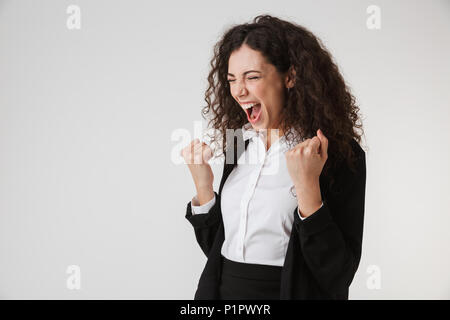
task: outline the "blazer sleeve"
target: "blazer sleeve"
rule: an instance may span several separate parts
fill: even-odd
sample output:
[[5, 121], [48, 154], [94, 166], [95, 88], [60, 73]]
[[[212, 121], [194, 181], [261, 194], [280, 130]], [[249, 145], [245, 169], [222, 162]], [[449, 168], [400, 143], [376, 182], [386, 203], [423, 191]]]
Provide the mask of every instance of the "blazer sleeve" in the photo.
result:
[[191, 203], [192, 215], [199, 214], [208, 213], [215, 203], [216, 199], [215, 198], [215, 194], [214, 197], [212, 199], [203, 205], [199, 205], [199, 203], [197, 195], [196, 195], [192, 198]]
[[220, 226], [222, 219], [221, 220], [220, 203], [220, 196], [214, 191], [215, 197], [215, 202], [213, 206], [209, 209], [208, 213], [193, 214], [191, 204], [191, 202], [188, 203], [185, 217], [191, 224], [194, 228], [194, 230], [197, 241], [205, 255], [208, 257], [214, 241], [217, 231]]
[[361, 152], [356, 163], [356, 173], [344, 174], [345, 188], [337, 201], [330, 202], [324, 199], [324, 205], [306, 219], [302, 220], [295, 214], [294, 223], [299, 235], [299, 239], [305, 261], [311, 272], [321, 288], [325, 291], [333, 295], [347, 292], [356, 272], [360, 261], [362, 244], [366, 177], [366, 164], [364, 151], [360, 148]]

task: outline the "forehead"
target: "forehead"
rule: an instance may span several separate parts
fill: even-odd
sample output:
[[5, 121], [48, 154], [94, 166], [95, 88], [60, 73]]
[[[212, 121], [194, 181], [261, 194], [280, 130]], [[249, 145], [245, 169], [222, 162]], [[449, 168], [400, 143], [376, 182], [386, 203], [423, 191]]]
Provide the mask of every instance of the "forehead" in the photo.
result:
[[258, 51], [252, 49], [246, 45], [243, 45], [232, 53], [229, 58], [228, 65], [228, 72], [235, 74], [233, 75], [239, 74], [248, 70], [255, 70], [264, 71], [267, 67], [267, 62], [264, 56]]

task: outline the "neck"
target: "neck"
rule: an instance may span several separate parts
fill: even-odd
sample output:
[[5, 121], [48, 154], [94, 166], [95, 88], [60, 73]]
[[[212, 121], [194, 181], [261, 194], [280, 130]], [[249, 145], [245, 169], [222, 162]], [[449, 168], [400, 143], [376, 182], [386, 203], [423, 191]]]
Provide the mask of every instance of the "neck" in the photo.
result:
[[270, 148], [271, 144], [272, 144], [278, 140], [284, 134], [282, 130], [280, 129], [267, 129], [267, 132], [266, 151]]

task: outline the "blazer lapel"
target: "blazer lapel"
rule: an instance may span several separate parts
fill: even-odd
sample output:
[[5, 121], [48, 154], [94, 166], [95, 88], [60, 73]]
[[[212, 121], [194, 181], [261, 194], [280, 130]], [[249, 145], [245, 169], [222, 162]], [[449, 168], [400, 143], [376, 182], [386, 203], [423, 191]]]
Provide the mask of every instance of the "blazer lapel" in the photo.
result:
[[[231, 173], [235, 166], [237, 165], [237, 161], [241, 155], [247, 148], [249, 143], [249, 139], [243, 141], [242, 130], [237, 130], [237, 136], [234, 136], [233, 140], [233, 144], [226, 148], [224, 153], [225, 157], [224, 168], [222, 177], [219, 189], [219, 196], [221, 195], [222, 189], [225, 182], [228, 177]], [[234, 155], [233, 159], [230, 158]], [[234, 150], [230, 149], [233, 148]]]

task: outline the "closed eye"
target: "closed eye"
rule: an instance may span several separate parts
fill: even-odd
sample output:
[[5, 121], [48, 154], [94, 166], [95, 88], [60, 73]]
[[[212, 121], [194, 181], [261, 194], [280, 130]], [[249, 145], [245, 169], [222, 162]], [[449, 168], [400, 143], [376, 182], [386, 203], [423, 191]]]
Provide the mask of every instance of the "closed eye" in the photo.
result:
[[[251, 77], [249, 78], [247, 79], [249, 80], [257, 79], [260, 77]], [[236, 81], [234, 80], [230, 80], [230, 79], [226, 81], [231, 82]]]

